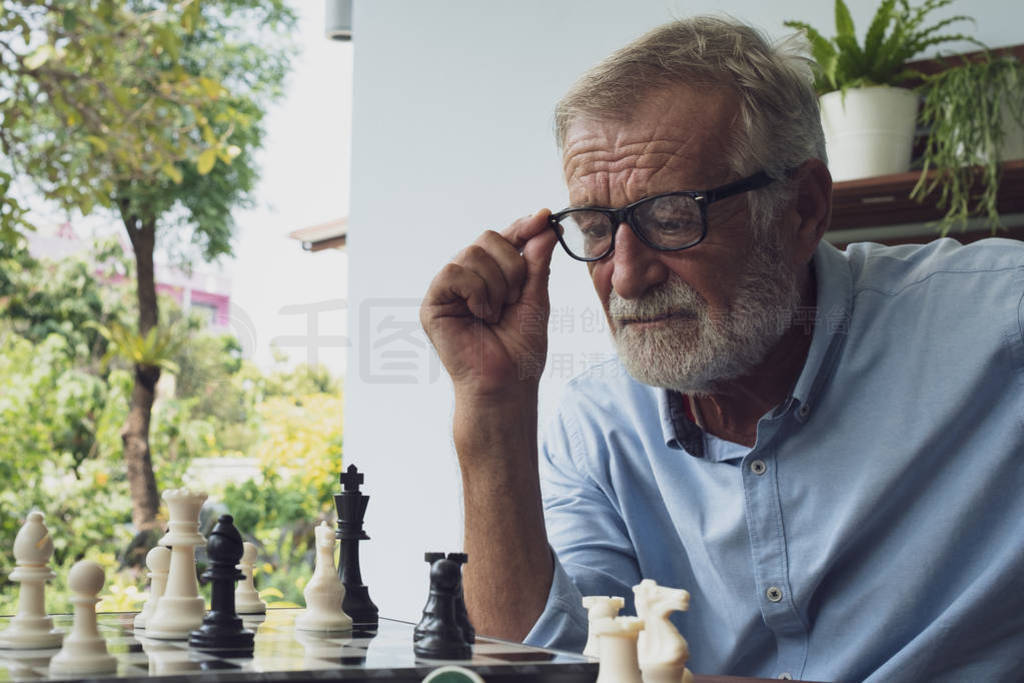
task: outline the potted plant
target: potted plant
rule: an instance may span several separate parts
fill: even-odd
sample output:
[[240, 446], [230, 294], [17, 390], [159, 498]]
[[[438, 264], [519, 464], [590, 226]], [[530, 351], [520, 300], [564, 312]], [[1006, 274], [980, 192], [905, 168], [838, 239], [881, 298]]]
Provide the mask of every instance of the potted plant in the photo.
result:
[[951, 4], [954, 0], [926, 0], [916, 7], [908, 0], [882, 0], [871, 22], [862, 45], [858, 42], [852, 17], [844, 0], [835, 0], [836, 36], [829, 39], [803, 21], [787, 21], [784, 25], [802, 31], [809, 41], [812, 55], [818, 66], [815, 85], [818, 90], [830, 170], [836, 181], [909, 171], [919, 100], [917, 93], [899, 85], [918, 75], [905, 66], [908, 61], [930, 47], [952, 41], [975, 41], [966, 35], [941, 33], [950, 24], [972, 19], [959, 15], [928, 23], [928, 17], [934, 11]]
[[921, 177], [910, 195], [920, 201], [927, 199], [946, 211], [939, 225], [944, 235], [954, 226], [966, 227], [967, 218], [973, 214], [983, 215], [993, 232], [1001, 226], [997, 207], [1002, 161], [1024, 158], [1024, 64], [1012, 56], [994, 56], [986, 51], [976, 60], [962, 59], [960, 63], [926, 78], [922, 88], [924, 101], [919, 120], [929, 132], [921, 160], [922, 170]]

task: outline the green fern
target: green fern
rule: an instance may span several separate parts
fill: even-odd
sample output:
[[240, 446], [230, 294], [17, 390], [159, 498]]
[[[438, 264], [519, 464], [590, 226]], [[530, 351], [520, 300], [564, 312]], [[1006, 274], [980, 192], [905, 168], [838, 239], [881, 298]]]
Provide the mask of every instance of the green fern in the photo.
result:
[[169, 329], [153, 326], [145, 336], [118, 323], [113, 323], [109, 327], [92, 321], [85, 324], [96, 330], [109, 344], [108, 350], [101, 361], [106, 365], [115, 357], [119, 357], [135, 365], [158, 367], [176, 375], [180, 369], [175, 362], [171, 360], [186, 340], [179, 337]]
[[835, 37], [830, 39], [803, 21], [785, 21], [785, 26], [801, 31], [810, 43], [811, 55], [818, 67], [815, 84], [818, 94], [874, 85], [896, 85], [920, 74], [905, 67], [906, 62], [930, 47], [953, 41], [965, 41], [980, 45], [978, 41], [964, 34], [941, 32], [952, 23], [974, 20], [969, 17], [959, 15], [938, 21], [931, 25], [925, 23], [932, 12], [950, 4], [955, 0], [926, 0], [918, 6], [912, 6], [909, 0], [883, 0], [877, 9], [868, 29], [863, 46], [858, 42], [852, 16], [844, 0], [835, 0]]

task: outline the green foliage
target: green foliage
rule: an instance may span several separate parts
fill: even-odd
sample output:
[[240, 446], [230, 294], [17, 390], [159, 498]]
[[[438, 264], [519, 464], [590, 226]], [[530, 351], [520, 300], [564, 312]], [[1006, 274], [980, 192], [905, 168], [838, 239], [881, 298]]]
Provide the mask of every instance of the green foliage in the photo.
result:
[[922, 174], [911, 195], [921, 201], [926, 199], [947, 211], [938, 225], [945, 236], [952, 227], [965, 226], [969, 216], [983, 215], [993, 233], [1001, 227], [997, 204], [1001, 172], [1001, 148], [1007, 131], [1003, 129], [1005, 115], [1018, 126], [1024, 126], [1024, 65], [1011, 57], [993, 57], [987, 52], [981, 61], [973, 62], [964, 59], [963, 63], [927, 78], [923, 90], [925, 96], [920, 118], [922, 124], [930, 130], [922, 159]]
[[178, 336], [175, 330], [165, 327], [153, 327], [144, 335], [118, 323], [112, 323], [109, 327], [100, 323], [89, 321], [86, 326], [95, 329], [108, 343], [108, 350], [101, 360], [106, 363], [116, 356], [120, 357], [133, 365], [142, 365], [159, 367], [172, 373], [178, 372], [178, 366], [171, 358], [184, 343], [185, 339]]
[[[144, 572], [119, 566], [121, 556], [132, 540], [131, 502], [121, 454], [121, 432], [133, 384], [132, 371], [121, 363], [106, 369], [99, 363], [107, 341], [86, 324], [88, 316], [110, 322], [130, 316], [131, 299], [123, 265], [104, 243], [90, 256], [75, 256], [56, 263], [35, 260], [15, 243], [0, 245], [0, 452], [6, 454], [0, 461], [0, 535], [12, 540], [31, 509], [43, 510], [55, 544], [54, 568], [58, 575], [47, 591], [48, 610], [68, 612], [66, 573], [83, 556], [98, 561], [108, 570], [102, 608], [134, 609], [144, 584]], [[237, 339], [207, 333], [167, 301], [161, 325], [188, 338], [173, 357], [182, 381], [160, 385], [152, 416], [151, 442], [156, 480], [162, 489], [190, 483], [202, 485], [235, 515], [241, 529], [261, 546], [258, 582], [272, 600], [283, 604], [301, 602], [301, 591], [312, 570], [312, 526], [331, 517], [331, 498], [341, 466], [341, 400], [339, 383], [323, 369], [301, 367], [264, 373], [241, 358]], [[196, 482], [192, 465], [197, 458], [246, 457], [257, 463], [257, 478], [247, 482]], [[6, 579], [13, 567], [13, 556], [0, 552], [0, 613], [13, 613], [17, 589]], [[230, 399], [230, 409], [217, 405]]]
[[953, 41], [978, 42], [966, 35], [955, 33], [940, 33], [950, 25], [964, 21], [974, 21], [970, 17], [959, 15], [940, 20], [930, 24], [926, 23], [929, 13], [952, 4], [953, 0], [926, 0], [920, 5], [912, 6], [908, 0], [882, 0], [869, 26], [863, 46], [858, 42], [851, 14], [843, 0], [835, 0], [836, 36], [828, 38], [803, 21], [785, 21], [784, 25], [802, 31], [809, 41], [812, 55], [818, 67], [815, 86], [819, 94], [840, 90], [844, 92], [849, 88], [877, 85], [898, 85], [920, 74], [905, 67], [906, 63], [930, 47]]

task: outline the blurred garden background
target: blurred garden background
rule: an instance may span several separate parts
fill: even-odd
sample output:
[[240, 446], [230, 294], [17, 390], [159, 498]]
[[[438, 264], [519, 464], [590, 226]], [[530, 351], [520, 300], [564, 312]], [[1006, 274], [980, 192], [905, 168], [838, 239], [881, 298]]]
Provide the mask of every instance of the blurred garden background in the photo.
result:
[[[30, 510], [42, 510], [53, 541], [56, 578], [47, 589], [48, 612], [70, 612], [65, 580], [69, 567], [82, 557], [98, 561], [108, 571], [100, 611], [140, 609], [146, 585], [145, 554], [163, 533], [167, 513], [159, 494], [185, 485], [211, 494], [203, 515], [204, 533], [224, 511], [233, 515], [241, 532], [260, 547], [255, 581], [268, 603], [302, 603], [301, 590], [312, 571], [313, 526], [335, 517], [332, 501], [342, 466], [342, 381], [321, 364], [295, 363], [282, 353], [260, 367], [244, 357], [242, 341], [228, 328], [212, 324], [209, 313], [161, 292], [158, 262], [162, 257], [183, 272], [232, 256], [236, 246], [238, 212], [255, 205], [269, 110], [283, 97], [290, 68], [300, 49], [293, 38], [298, 15], [285, 0], [4, 0], [0, 14], [0, 490], [0, 614], [14, 614], [18, 587], [7, 579], [14, 566], [12, 542]], [[107, 224], [114, 229], [72, 254], [49, 256], [31, 248], [39, 217], [50, 212], [74, 221]]]

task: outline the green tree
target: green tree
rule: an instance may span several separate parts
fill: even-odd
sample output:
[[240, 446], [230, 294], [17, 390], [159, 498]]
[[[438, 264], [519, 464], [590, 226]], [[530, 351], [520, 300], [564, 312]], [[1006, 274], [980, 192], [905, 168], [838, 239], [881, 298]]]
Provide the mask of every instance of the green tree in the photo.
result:
[[[0, 170], [2, 235], [25, 226], [21, 206], [10, 194], [10, 177], [29, 179], [45, 198], [86, 214], [98, 205], [116, 213], [127, 231], [134, 252], [138, 314], [136, 349], [159, 323], [153, 257], [159, 233], [167, 245], [190, 244], [205, 261], [231, 252], [232, 208], [247, 204], [258, 176], [254, 155], [263, 142], [265, 109], [280, 95], [292, 50], [287, 36], [295, 17], [283, 0], [209, 0], [161, 1], [65, 0], [59, 4], [32, 0], [14, 0], [0, 17], [0, 89], [12, 94], [0, 104], [0, 144], [9, 164]], [[139, 533], [155, 528], [159, 499], [149, 442], [150, 423], [162, 356], [141, 356], [134, 364], [130, 409], [122, 431], [124, 461], [131, 492], [133, 525]]]

